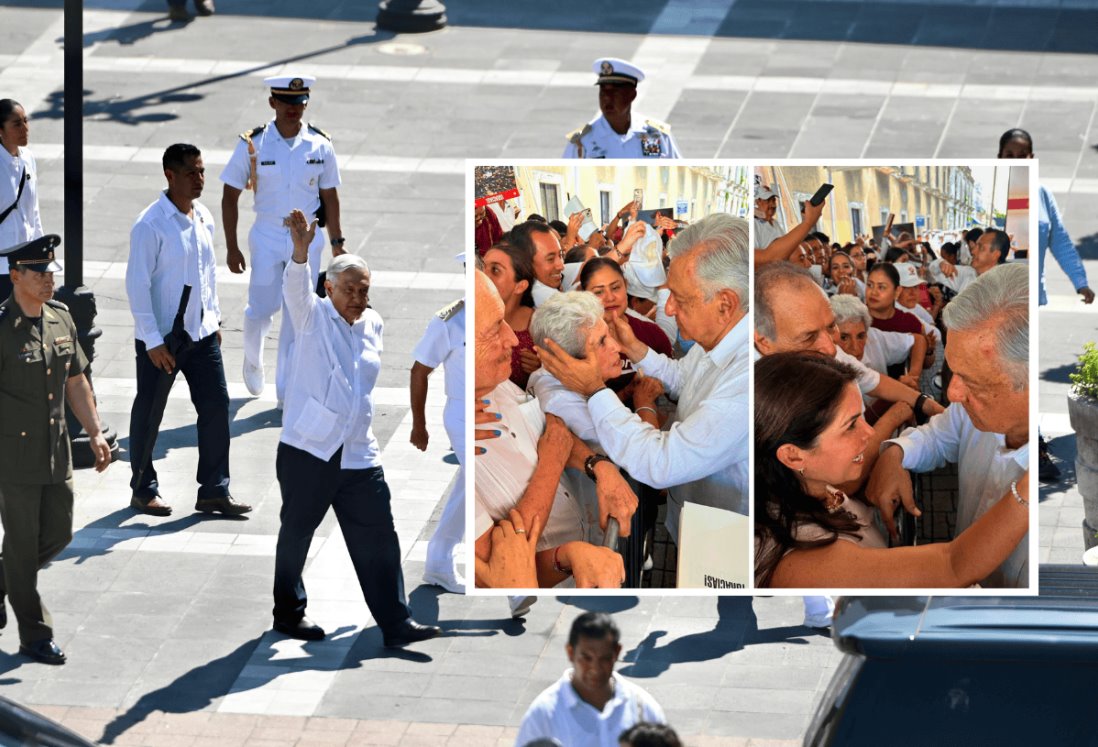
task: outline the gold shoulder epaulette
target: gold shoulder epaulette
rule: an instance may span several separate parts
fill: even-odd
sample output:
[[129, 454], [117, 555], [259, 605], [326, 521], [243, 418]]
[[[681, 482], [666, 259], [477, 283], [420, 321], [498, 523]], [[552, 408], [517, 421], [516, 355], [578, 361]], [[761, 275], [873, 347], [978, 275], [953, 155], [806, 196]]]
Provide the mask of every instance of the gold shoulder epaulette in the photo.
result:
[[264, 131], [267, 125], [265, 124], [244, 132], [239, 135], [240, 139], [251, 144], [251, 139]]
[[671, 128], [669, 124], [657, 120], [647, 119], [645, 122], [646, 126], [650, 127], [659, 131], [664, 134], [669, 135]]
[[592, 129], [590, 123], [586, 123], [583, 127], [578, 128], [567, 135], [566, 138], [572, 143], [578, 146], [582, 137], [589, 133]]
[[332, 140], [331, 136], [323, 130], [316, 126], [311, 123], [308, 124], [308, 129], [318, 134], [326, 139], [330, 141]]
[[465, 299], [461, 298], [444, 307], [435, 314], [444, 321], [448, 321], [452, 318], [464, 307]]
[[69, 307], [62, 302], [52, 299], [46, 300], [46, 304], [50, 306], [61, 310], [67, 312], [69, 311]]

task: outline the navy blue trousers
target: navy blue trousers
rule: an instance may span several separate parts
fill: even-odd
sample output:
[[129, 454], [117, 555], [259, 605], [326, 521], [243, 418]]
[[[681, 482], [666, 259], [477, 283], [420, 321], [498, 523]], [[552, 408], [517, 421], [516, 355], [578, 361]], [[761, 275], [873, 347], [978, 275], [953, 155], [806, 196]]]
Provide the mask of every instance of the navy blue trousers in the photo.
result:
[[381, 466], [365, 469], [341, 469], [342, 448], [326, 462], [304, 451], [280, 442], [277, 449], [276, 470], [282, 497], [281, 522], [276, 548], [273, 615], [276, 620], [292, 624], [304, 617], [307, 601], [302, 575], [312, 537], [330, 507], [334, 509], [366, 602], [374, 619], [383, 631], [390, 630], [411, 616], [406, 599], [400, 559], [400, 550], [391, 510], [391, 495]]
[[[199, 498], [214, 498], [229, 495], [229, 449], [230, 445], [229, 400], [220, 347], [215, 333], [199, 341], [196, 346], [176, 360], [172, 381], [182, 371], [189, 387], [191, 398], [197, 412], [197, 435], [199, 458], [196, 474]], [[138, 485], [139, 458], [146, 447], [152, 406], [158, 381], [165, 374], [153, 365], [142, 341], [136, 339], [136, 374], [138, 391], [131, 412], [130, 428], [131, 488], [134, 494], [144, 499], [159, 494], [157, 475], [151, 459]], [[156, 434], [153, 434], [151, 447], [155, 445]]]

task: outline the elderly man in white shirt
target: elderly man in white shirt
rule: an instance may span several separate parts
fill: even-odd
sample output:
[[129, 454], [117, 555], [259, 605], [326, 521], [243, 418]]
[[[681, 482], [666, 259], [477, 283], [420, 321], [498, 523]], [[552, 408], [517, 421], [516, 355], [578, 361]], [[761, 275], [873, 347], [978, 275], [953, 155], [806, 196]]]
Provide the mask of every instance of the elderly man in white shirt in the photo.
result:
[[[492, 554], [492, 529], [499, 523], [507, 520], [513, 508], [518, 510], [527, 528], [540, 521], [544, 529], [535, 551], [539, 586], [554, 586], [573, 576], [578, 587], [619, 587], [624, 577], [622, 557], [609, 548], [594, 546], [583, 540], [590, 529], [568, 476], [563, 474], [566, 466], [581, 469], [595, 482], [599, 505], [599, 526], [604, 530], [611, 515], [620, 523], [623, 537], [629, 533], [629, 523], [638, 501], [616, 468], [605, 456], [596, 454], [570, 432], [557, 416], [543, 414], [537, 402], [509, 381], [511, 351], [518, 340], [504, 319], [503, 303], [489, 277], [478, 271], [476, 275], [475, 336], [475, 373], [476, 423], [489, 428], [478, 428], [475, 485], [476, 557], [487, 562]], [[478, 570], [477, 586], [487, 585]]]
[[324, 638], [324, 630], [305, 617], [307, 600], [302, 574], [312, 536], [330, 508], [334, 508], [368, 608], [381, 630], [385, 647], [399, 647], [440, 635], [439, 627], [416, 624], [406, 603], [399, 545], [390, 505], [391, 497], [380, 461], [380, 449], [371, 427], [374, 414], [373, 392], [381, 367], [383, 321], [368, 305], [370, 274], [364, 259], [351, 253], [338, 256], [327, 268], [325, 299], [315, 295], [307, 262], [317, 226], [296, 209], [289, 218], [294, 250], [283, 281], [285, 308], [298, 336], [286, 392], [285, 411], [275, 467], [283, 499], [275, 562], [273, 629], [295, 638], [314, 640]]
[[[159, 417], [156, 391], [163, 376], [173, 379], [180, 370], [187, 381], [196, 410], [199, 457], [197, 510], [237, 515], [250, 511], [252, 507], [236, 502], [229, 493], [229, 401], [220, 346], [220, 311], [215, 280], [216, 258], [213, 247], [215, 227], [211, 212], [197, 200], [204, 188], [204, 166], [199, 148], [189, 144], [175, 144], [166, 149], [162, 161], [168, 189], [139, 215], [131, 231], [130, 252], [126, 270], [126, 288], [135, 327], [137, 393], [131, 410], [130, 433], [132, 507], [143, 513], [166, 516], [173, 510], [160, 496], [157, 475], [151, 456], [157, 433], [150, 433], [150, 422]], [[182, 316], [183, 329], [195, 345], [175, 355], [164, 342], [180, 309], [184, 285], [192, 289]]]
[[699, 221], [678, 234], [668, 248], [672, 259], [667, 280], [671, 293], [666, 312], [676, 318], [682, 337], [697, 342], [683, 359], [673, 360], [651, 350], [634, 336], [625, 318], [616, 317], [614, 332], [624, 352], [643, 374], [659, 379], [670, 397], [679, 400], [675, 419], [667, 432], [642, 421], [604, 384], [596, 355], [579, 360], [550, 340], [535, 340], [544, 366], [567, 388], [584, 396], [599, 440], [608, 455], [635, 479], [654, 488], [669, 488], [667, 528], [672, 538], [678, 538], [679, 515], [686, 501], [748, 514], [748, 403], [749, 331], [747, 322], [749, 249], [747, 221], [720, 213]]
[[915, 412], [927, 417], [944, 411], [941, 405], [928, 396], [872, 369], [835, 345], [838, 333], [834, 313], [825, 292], [818, 286], [809, 272], [790, 263], [775, 263], [758, 269], [755, 276], [755, 348], [757, 356], [780, 352], [815, 350], [851, 366], [857, 371], [857, 383], [862, 394], [892, 402], [902, 402], [910, 405]]
[[621, 654], [620, 631], [609, 614], [602, 612], [585, 612], [575, 619], [570, 630], [566, 651], [571, 666], [559, 679], [536, 697], [523, 717], [516, 739], [516, 747], [524, 747], [537, 740], [552, 740], [569, 747], [600, 747], [617, 744], [619, 735], [639, 722], [666, 724], [662, 708], [648, 692], [614, 672], [614, 666]]
[[[942, 315], [949, 331], [945, 356], [954, 374], [947, 391], [952, 405], [925, 425], [905, 431], [900, 437], [886, 442], [867, 485], [866, 497], [879, 508], [886, 523], [893, 530], [892, 515], [901, 502], [907, 510], [919, 516], [919, 509], [914, 503], [908, 470], [928, 471], [952, 462], [959, 466], [957, 533], [964, 531], [1006, 494], [1028, 469], [1029, 421], [1028, 362], [1028, 267], [1010, 264], [986, 272], [948, 304]], [[1028, 534], [1003, 564], [981, 585], [1000, 587], [1024, 587], [1028, 585]]]

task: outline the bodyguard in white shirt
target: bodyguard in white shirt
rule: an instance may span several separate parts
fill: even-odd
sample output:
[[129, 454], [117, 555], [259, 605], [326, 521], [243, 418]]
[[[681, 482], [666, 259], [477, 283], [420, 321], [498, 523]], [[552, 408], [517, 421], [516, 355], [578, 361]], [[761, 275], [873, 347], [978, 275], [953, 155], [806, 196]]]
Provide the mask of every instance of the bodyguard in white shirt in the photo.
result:
[[374, 411], [372, 392], [380, 373], [383, 321], [368, 305], [370, 274], [364, 259], [351, 253], [339, 256], [329, 265], [325, 285], [328, 297], [322, 299], [315, 295], [307, 261], [317, 227], [295, 208], [289, 220], [294, 250], [283, 281], [284, 304], [297, 337], [287, 388], [282, 432], [275, 465], [283, 502], [276, 551], [274, 590], [273, 629], [295, 638], [315, 641], [324, 637], [324, 630], [305, 617], [307, 601], [302, 575], [312, 536], [330, 508], [334, 508], [367, 604], [387, 647], [397, 647], [439, 636], [439, 627], [416, 624], [406, 603], [399, 545], [390, 505], [391, 497], [380, 461], [380, 450], [371, 428]]
[[[131, 412], [130, 431], [132, 507], [143, 513], [165, 516], [173, 509], [162, 499], [154, 465], [141, 463], [141, 455], [152, 452], [149, 437], [155, 443], [156, 434], [148, 432], [156, 398], [155, 393], [162, 376], [173, 378], [181, 371], [187, 381], [196, 410], [199, 460], [196, 476], [200, 486], [195, 510], [237, 515], [250, 511], [252, 507], [236, 502], [229, 493], [229, 402], [220, 347], [220, 313], [215, 278], [216, 259], [213, 246], [215, 224], [211, 212], [197, 200], [204, 187], [204, 166], [199, 148], [188, 144], [174, 144], [165, 151], [162, 161], [169, 188], [140, 214], [131, 230], [130, 253], [126, 271], [126, 288], [135, 327], [137, 393]], [[192, 287], [183, 319], [184, 330], [196, 344], [176, 358], [164, 343], [178, 313], [184, 286]]]
[[625, 731], [639, 722], [662, 724], [666, 722], [662, 708], [647, 691], [613, 672], [621, 652], [620, 631], [609, 614], [602, 612], [585, 612], [575, 619], [570, 630], [566, 652], [572, 667], [556, 682], [540, 693], [530, 705], [521, 722], [516, 740], [516, 747], [523, 747], [538, 739], [556, 739], [557, 743], [571, 747], [601, 747], [618, 744], [618, 738]]
[[600, 442], [609, 457], [640, 482], [656, 488], [669, 488], [667, 527], [673, 539], [678, 537], [678, 518], [683, 504], [687, 501], [747, 514], [748, 498], [748, 376], [750, 357], [749, 327], [746, 318], [748, 307], [749, 238], [747, 221], [718, 213], [695, 223], [675, 237], [668, 249], [672, 258], [667, 281], [671, 292], [666, 312], [676, 318], [681, 336], [697, 343], [682, 360], [672, 360], [651, 350], [636, 338], [624, 317], [615, 317], [615, 332], [624, 353], [645, 375], [660, 379], [669, 397], [679, 400], [674, 424], [664, 432], [642, 421], [606, 387], [595, 356], [576, 360], [552, 341], [535, 340], [544, 366], [567, 388], [584, 395]]

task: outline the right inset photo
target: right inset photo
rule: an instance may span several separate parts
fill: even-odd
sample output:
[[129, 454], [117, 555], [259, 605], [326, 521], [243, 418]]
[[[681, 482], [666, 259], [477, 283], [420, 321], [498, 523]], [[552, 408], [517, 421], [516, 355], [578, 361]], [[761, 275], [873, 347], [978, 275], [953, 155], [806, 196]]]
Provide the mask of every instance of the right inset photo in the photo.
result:
[[1001, 593], [1036, 591], [1029, 567], [1031, 504], [1030, 431], [1030, 199], [1037, 187], [1030, 166], [983, 160], [966, 165], [845, 166], [789, 165], [756, 168], [754, 178], [754, 579], [756, 588], [996, 589]]

